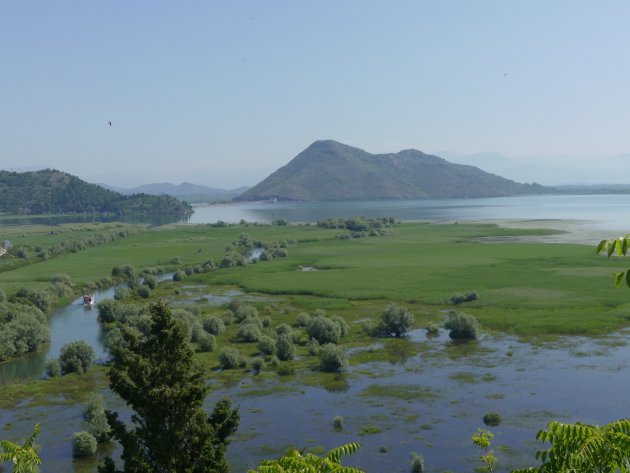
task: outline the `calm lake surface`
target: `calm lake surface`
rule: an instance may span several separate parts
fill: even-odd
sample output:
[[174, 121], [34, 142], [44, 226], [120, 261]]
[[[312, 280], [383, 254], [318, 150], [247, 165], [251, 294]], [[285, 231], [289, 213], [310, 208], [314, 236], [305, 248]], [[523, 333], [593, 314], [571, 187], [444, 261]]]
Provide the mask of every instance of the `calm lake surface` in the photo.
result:
[[[280, 455], [287, 446], [331, 448], [357, 439], [363, 446], [349, 463], [371, 472], [408, 472], [410, 451], [425, 456], [427, 471], [471, 471], [479, 454], [470, 443], [470, 435], [483, 424], [481, 419], [487, 412], [498, 412], [505, 421], [493, 429], [502, 471], [534, 464], [535, 433], [553, 419], [571, 422], [605, 423], [630, 415], [630, 333], [626, 331], [596, 340], [569, 336], [559, 342], [537, 345], [525, 344], [508, 337], [485, 337], [473, 344], [459, 345], [451, 343], [443, 330], [437, 338], [427, 339], [423, 330], [417, 330], [398, 353], [392, 353], [388, 363], [367, 363], [354, 367], [330, 387], [305, 386], [297, 376], [269, 380], [251, 375], [233, 386], [214, 385], [208, 406], [226, 394], [240, 407], [241, 421], [238, 433], [228, 452], [233, 471], [244, 471], [257, 465], [259, 460]], [[267, 223], [281, 218], [291, 222], [312, 222], [330, 217], [389, 216], [408, 221], [453, 222], [488, 221], [506, 225], [557, 228], [568, 232], [546, 241], [574, 241], [588, 244], [630, 230], [630, 195], [598, 196], [539, 196], [481, 199], [313, 203], [242, 203], [196, 207], [189, 223], [237, 222], [241, 220]], [[3, 439], [27, 436], [35, 421], [42, 423], [42, 471], [96, 471], [92, 461], [75, 462], [71, 457], [71, 434], [81, 430], [81, 406], [57, 406], [51, 409], [22, 407], [12, 410], [0, 410], [0, 428], [4, 427]], [[84, 338], [103, 358], [102, 336], [95, 309], [84, 309], [80, 299], [51, 315], [51, 343], [46, 350], [0, 366], [0, 381], [41, 376], [46, 360], [56, 356], [64, 343]], [[122, 403], [108, 391], [103, 392], [109, 407], [129, 415]], [[344, 417], [344, 429], [334, 431], [331, 420], [338, 414]], [[96, 293], [97, 301], [114, 296], [112, 289]], [[216, 293], [217, 303], [226, 302], [234, 293]]]
[[188, 223], [213, 223], [221, 220], [230, 223], [238, 223], [241, 219], [251, 222], [269, 223], [279, 218], [292, 222], [312, 222], [333, 217], [369, 216], [391, 216], [402, 221], [425, 221], [438, 223], [484, 221], [502, 222], [525, 221], [561, 225], [574, 224], [579, 230], [587, 232], [607, 230], [630, 232], [630, 195], [554, 195], [550, 196], [525, 196], [494, 198], [456, 199], [399, 200], [336, 202], [251, 202], [196, 206], [194, 214], [189, 218]]

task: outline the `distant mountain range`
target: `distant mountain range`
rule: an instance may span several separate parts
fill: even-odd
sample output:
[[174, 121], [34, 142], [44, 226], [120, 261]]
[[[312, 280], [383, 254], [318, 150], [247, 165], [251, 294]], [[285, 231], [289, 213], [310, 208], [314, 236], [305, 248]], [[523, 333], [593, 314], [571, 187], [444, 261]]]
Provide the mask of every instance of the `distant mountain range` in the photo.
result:
[[98, 184], [107, 189], [113, 190], [122, 194], [127, 195], [142, 193], [152, 195], [170, 195], [186, 201], [190, 203], [202, 201], [205, 202], [228, 201], [248, 190], [250, 188], [245, 186], [230, 190], [215, 188], [184, 182], [178, 185], [166, 182], [147, 184], [132, 188], [125, 188], [110, 186], [106, 184]]
[[315, 142], [284, 166], [239, 196], [236, 200], [266, 200], [271, 199], [295, 201], [321, 201], [399, 199], [494, 197], [552, 192], [550, 188], [535, 184], [521, 184], [484, 171], [474, 166], [450, 163], [442, 158], [411, 149], [392, 154], [374, 154], [330, 140]]
[[170, 196], [155, 196], [144, 194], [125, 195], [81, 180], [77, 177], [60, 171], [47, 169], [47, 170], [20, 173], [4, 171], [0, 171], [0, 213], [15, 214], [98, 214], [112, 216], [157, 216], [170, 215], [182, 218], [193, 214], [190, 206]]

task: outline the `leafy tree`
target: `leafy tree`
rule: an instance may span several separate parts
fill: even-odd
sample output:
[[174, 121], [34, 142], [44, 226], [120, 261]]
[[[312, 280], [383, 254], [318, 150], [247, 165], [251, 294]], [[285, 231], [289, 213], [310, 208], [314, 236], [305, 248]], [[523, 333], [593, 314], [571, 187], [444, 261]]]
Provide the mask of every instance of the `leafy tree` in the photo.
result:
[[282, 323], [276, 327], [276, 332], [278, 336], [283, 335], [287, 335], [291, 336], [292, 330], [291, 326], [285, 323]]
[[108, 441], [111, 436], [111, 430], [107, 421], [102, 398], [96, 395], [93, 395], [83, 410], [84, 426], [87, 432], [94, 436], [97, 442], [100, 443]]
[[[614, 239], [602, 240], [597, 247], [597, 254], [605, 254], [610, 259], [615, 252], [619, 256], [628, 256], [628, 248], [630, 244], [630, 234]], [[615, 285], [618, 289], [624, 281], [629, 288], [630, 286], [630, 270], [625, 270], [620, 272], [614, 273]]]
[[479, 299], [479, 295], [476, 291], [472, 291], [464, 294], [459, 294], [459, 293], [454, 295], [450, 298], [450, 302], [455, 305], [458, 305], [463, 303], [475, 301]]
[[41, 461], [35, 450], [34, 444], [35, 440], [40, 434], [40, 426], [36, 424], [32, 435], [21, 445], [6, 440], [0, 441], [0, 448], [3, 450], [0, 453], [0, 463], [12, 462], [13, 466], [12, 473], [35, 473], [39, 471], [38, 465], [40, 465]]
[[304, 312], [303, 312], [297, 315], [295, 325], [298, 327], [306, 327], [310, 321], [311, 317], [308, 313]]
[[238, 349], [228, 346], [222, 349], [219, 355], [219, 362], [222, 369], [232, 369], [236, 368], [240, 366], [242, 362], [242, 358]]
[[256, 308], [257, 307], [241, 304], [234, 310], [235, 318], [240, 322], [248, 318], [258, 318], [259, 314]]
[[289, 449], [285, 455], [276, 460], [263, 460], [260, 464], [257, 470], [249, 470], [248, 473], [314, 473], [324, 472], [331, 473], [335, 472], [352, 473], [364, 473], [363, 471], [352, 467], [342, 466], [341, 461], [342, 457], [349, 456], [355, 453], [361, 445], [358, 443], [351, 443], [334, 448], [323, 457], [319, 457], [309, 453], [304, 455], [297, 450]]
[[324, 316], [316, 316], [311, 318], [306, 328], [307, 333], [309, 337], [315, 339], [321, 344], [332, 343], [336, 343], [340, 340], [341, 334], [341, 328], [336, 322]]
[[65, 345], [61, 348], [59, 360], [62, 374], [75, 373], [82, 373], [87, 372], [92, 365], [94, 361], [95, 356], [93, 348], [84, 341], [76, 341]]
[[264, 355], [272, 355], [276, 354], [277, 349], [276, 344], [276, 340], [271, 337], [265, 335], [261, 337], [258, 343], [258, 350]]
[[[172, 317], [170, 309], [161, 301], [150, 308], [152, 323], [150, 333], [146, 338], [131, 330], [123, 330], [124, 345], [113, 348], [112, 364], [109, 372], [111, 389], [127, 402], [134, 411], [131, 421], [133, 427], [129, 429], [126, 424], [119, 420], [117, 414], [107, 411], [107, 417], [115, 438], [123, 447], [124, 473], [176, 473], [180, 472], [199, 473], [224, 473], [228, 471], [225, 453], [229, 436], [236, 431], [239, 420], [238, 410], [232, 410], [229, 400], [225, 399], [218, 402], [210, 416], [203, 411], [203, 402], [208, 392], [203, 367], [193, 359], [193, 352], [186, 339], [185, 329]], [[117, 471], [111, 459], [98, 470], [107, 473]]]
[[252, 360], [251, 365], [252, 369], [254, 373], [255, 374], [259, 374], [261, 370], [265, 367], [265, 362], [263, 358], [259, 357], [256, 357]]
[[151, 289], [155, 289], [157, 285], [157, 279], [154, 277], [150, 275], [146, 275], [143, 280], [143, 284], [147, 286]]
[[472, 439], [473, 443], [484, 451], [484, 455], [479, 456], [482, 463], [481, 471], [488, 473], [493, 473], [497, 459], [494, 453], [490, 448], [494, 435], [490, 431], [483, 429], [478, 429], [476, 433], [472, 435]]
[[262, 334], [258, 326], [253, 323], [243, 323], [239, 328], [237, 335], [237, 339], [244, 342], [258, 342], [261, 338]]
[[347, 365], [347, 360], [345, 352], [343, 348], [335, 344], [326, 344], [320, 347], [318, 354], [320, 361], [320, 367], [322, 371], [331, 372], [342, 372]]
[[49, 330], [48, 321], [46, 315], [37, 308], [31, 305], [17, 302], [0, 304], [0, 361], [29, 352], [37, 350], [41, 345], [49, 340]]
[[550, 449], [536, 452], [536, 458], [542, 461], [541, 466], [517, 470], [512, 473], [550, 473], [571, 472], [622, 473], [630, 471], [630, 419], [622, 419], [608, 424], [603, 427], [578, 423], [574, 424], [566, 424], [553, 421], [549, 424], [548, 429], [539, 431], [537, 435], [537, 439], [551, 444]]
[[287, 361], [293, 359], [295, 355], [295, 346], [292, 340], [287, 334], [279, 336], [276, 342], [277, 356], [281, 361]]
[[97, 447], [97, 440], [91, 433], [84, 431], [81, 432], [74, 433], [72, 445], [72, 451], [73, 457], [77, 458], [90, 456], [96, 453]]
[[151, 291], [150, 287], [146, 286], [142, 285], [144, 286], [141, 286], [136, 289], [136, 293], [142, 298], [147, 299], [151, 296]]
[[203, 329], [209, 333], [215, 335], [219, 335], [225, 331], [225, 325], [223, 321], [220, 317], [216, 316], [209, 316], [202, 320]]
[[51, 279], [52, 284], [53, 283], [61, 283], [66, 285], [72, 287], [74, 284], [71, 278], [68, 274], [64, 273], [58, 273], [54, 275], [53, 275]]
[[216, 348], [216, 338], [214, 335], [204, 332], [199, 338], [197, 342], [198, 344], [198, 352], [213, 352]]
[[381, 318], [380, 331], [385, 334], [400, 337], [405, 335], [412, 325], [414, 321], [414, 317], [406, 307], [398, 304], [389, 304], [382, 313]]
[[51, 359], [46, 363], [45, 368], [46, 374], [51, 378], [57, 377], [61, 375], [61, 368], [58, 357], [53, 359]]
[[476, 339], [478, 333], [479, 325], [476, 319], [473, 315], [451, 311], [449, 311], [448, 318], [444, 325], [446, 329], [450, 330], [449, 335], [451, 339]]

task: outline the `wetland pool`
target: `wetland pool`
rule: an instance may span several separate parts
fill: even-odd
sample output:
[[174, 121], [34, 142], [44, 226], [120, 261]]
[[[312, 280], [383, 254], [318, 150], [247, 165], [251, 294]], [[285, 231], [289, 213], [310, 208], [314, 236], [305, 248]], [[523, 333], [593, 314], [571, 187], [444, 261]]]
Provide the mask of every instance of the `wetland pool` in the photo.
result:
[[[443, 329], [436, 338], [427, 338], [423, 329], [414, 331], [408, 339], [396, 341], [396, 349], [387, 349], [388, 361], [353, 363], [346, 374], [334, 376], [308, 372], [282, 378], [269, 373], [255, 376], [249, 373], [229, 387], [210, 377], [211, 393], [206, 402], [208, 409], [221, 397], [228, 396], [240, 408], [241, 424], [228, 452], [232, 471], [240, 472], [256, 466], [261, 459], [277, 457], [288, 447], [329, 449], [347, 442], [360, 441], [363, 447], [346, 462], [370, 472], [408, 472], [410, 452], [423, 454], [428, 472], [472, 471], [479, 454], [469, 439], [482, 424], [485, 413], [498, 412], [502, 419], [501, 425], [490, 428], [495, 435], [494, 443], [501, 471], [535, 464], [536, 432], [552, 420], [601, 424], [628, 416], [630, 393], [630, 331], [595, 339], [572, 337], [542, 344], [522, 343], [510, 337], [485, 335], [477, 342], [458, 344], [451, 342]], [[26, 402], [12, 410], [0, 410], [0, 429], [4, 425], [3, 437], [26, 435], [35, 421], [41, 422], [43, 471], [95, 471], [94, 461], [73, 462], [71, 455], [71, 434], [82, 429], [80, 406], [29, 407]], [[107, 408], [122, 412], [122, 418], [128, 418], [129, 412], [111, 392], [104, 390]], [[335, 430], [332, 420], [336, 416], [343, 416], [343, 429]], [[383, 350], [378, 343], [367, 350]], [[360, 356], [361, 349], [357, 349], [352, 356]]]

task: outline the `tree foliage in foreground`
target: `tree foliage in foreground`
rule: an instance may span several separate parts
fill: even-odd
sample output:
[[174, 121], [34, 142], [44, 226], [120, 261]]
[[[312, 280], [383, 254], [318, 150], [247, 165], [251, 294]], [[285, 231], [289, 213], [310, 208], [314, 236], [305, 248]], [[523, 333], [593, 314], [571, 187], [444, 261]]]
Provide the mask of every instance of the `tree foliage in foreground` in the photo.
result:
[[[121, 333], [125, 343], [116, 345], [112, 352], [112, 365], [109, 372], [111, 389], [127, 402], [134, 412], [131, 419], [133, 427], [129, 429], [126, 424], [119, 420], [117, 414], [107, 411], [107, 416], [114, 438], [123, 446], [124, 473], [226, 473], [228, 469], [225, 453], [229, 436], [235, 432], [239, 422], [239, 415], [227, 399], [218, 402], [210, 416], [203, 411], [203, 403], [208, 391], [202, 366], [193, 359], [193, 352], [188, 343], [186, 329], [182, 323], [173, 317], [169, 308], [163, 303], [156, 303], [150, 309], [152, 322], [149, 335], [145, 336], [136, 330], [126, 329]], [[113, 460], [109, 459], [99, 468], [100, 472], [110, 473], [117, 472]]]
[[[599, 243], [596, 250], [598, 254], [605, 254], [610, 259], [615, 254], [620, 257], [624, 257], [628, 255], [628, 249], [630, 245], [630, 233], [624, 237], [619, 237], [615, 239], [603, 240]], [[624, 281], [630, 288], [630, 270], [614, 273], [615, 285], [618, 289]]]
[[38, 465], [40, 465], [41, 461], [35, 450], [34, 445], [35, 439], [39, 436], [40, 430], [39, 425], [36, 424], [32, 435], [21, 445], [6, 440], [0, 441], [0, 447], [2, 451], [0, 453], [0, 463], [12, 462], [13, 466], [12, 473], [35, 473], [39, 471]]
[[282, 457], [276, 460], [263, 460], [260, 464], [257, 470], [249, 470], [248, 473], [326, 473], [330, 472], [349, 473], [364, 473], [363, 471], [355, 468], [344, 466], [341, 463], [342, 457], [349, 456], [355, 453], [361, 445], [357, 442], [337, 447], [328, 452], [323, 458], [310, 453], [302, 455], [299, 451], [291, 449]]
[[579, 423], [575, 424], [566, 424], [554, 421], [549, 424], [548, 430], [541, 430], [537, 435], [537, 439], [551, 444], [548, 450], [541, 450], [536, 453], [536, 458], [542, 461], [541, 466], [518, 470], [512, 473], [543, 473], [586, 472], [601, 473], [630, 472], [630, 419], [622, 419], [601, 427]]

